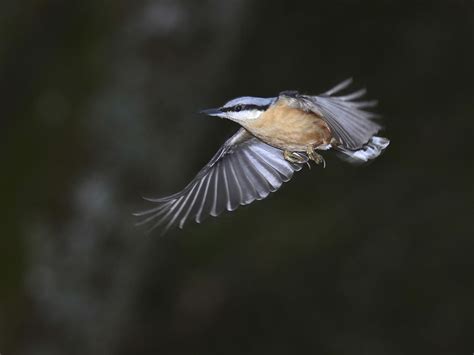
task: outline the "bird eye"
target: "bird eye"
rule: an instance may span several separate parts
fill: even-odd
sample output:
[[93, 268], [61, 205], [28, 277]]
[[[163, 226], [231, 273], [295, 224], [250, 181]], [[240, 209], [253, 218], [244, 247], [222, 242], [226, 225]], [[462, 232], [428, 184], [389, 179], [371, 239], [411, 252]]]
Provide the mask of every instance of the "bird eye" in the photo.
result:
[[234, 111], [236, 112], [240, 112], [243, 108], [242, 105], [238, 105], [234, 107]]

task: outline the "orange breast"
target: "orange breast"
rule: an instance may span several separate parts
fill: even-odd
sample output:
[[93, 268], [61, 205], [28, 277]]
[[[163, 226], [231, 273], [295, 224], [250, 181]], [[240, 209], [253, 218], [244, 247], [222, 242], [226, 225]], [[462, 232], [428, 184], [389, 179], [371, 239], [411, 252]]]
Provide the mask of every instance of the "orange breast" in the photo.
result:
[[308, 146], [316, 147], [320, 145], [329, 144], [332, 137], [330, 129], [324, 121], [317, 114], [302, 111], [298, 109], [288, 107], [282, 99], [280, 99], [257, 119], [242, 123], [242, 125], [254, 135], [266, 143], [278, 148], [291, 151], [306, 151]]

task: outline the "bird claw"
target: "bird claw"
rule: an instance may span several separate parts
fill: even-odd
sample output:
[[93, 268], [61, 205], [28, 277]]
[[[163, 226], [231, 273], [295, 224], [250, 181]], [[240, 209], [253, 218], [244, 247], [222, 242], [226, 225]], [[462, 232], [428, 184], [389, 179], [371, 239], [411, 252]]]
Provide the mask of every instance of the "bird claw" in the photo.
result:
[[296, 152], [293, 152], [285, 150], [284, 153], [284, 159], [291, 163], [296, 164], [301, 164], [308, 163], [308, 159], [300, 154]]
[[307, 151], [308, 158], [313, 161], [318, 165], [322, 163], [324, 168], [326, 167], [326, 163], [325, 160], [321, 154], [316, 153], [312, 147], [309, 147]]
[[306, 153], [307, 156], [302, 155], [297, 152], [288, 151], [284, 150], [284, 159], [291, 163], [296, 164], [304, 164], [306, 163], [311, 170], [310, 160], [314, 161], [318, 165], [322, 163], [324, 168], [326, 167], [326, 163], [324, 158], [319, 154], [317, 153], [312, 149], [308, 149]]

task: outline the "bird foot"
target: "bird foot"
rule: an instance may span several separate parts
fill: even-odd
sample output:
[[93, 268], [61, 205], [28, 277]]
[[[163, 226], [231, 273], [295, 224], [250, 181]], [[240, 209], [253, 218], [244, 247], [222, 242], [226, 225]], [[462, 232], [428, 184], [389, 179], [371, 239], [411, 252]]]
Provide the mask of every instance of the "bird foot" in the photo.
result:
[[300, 154], [296, 152], [293, 152], [285, 150], [283, 156], [284, 154], [284, 159], [291, 163], [296, 164], [302, 164], [307, 163], [308, 159]]
[[326, 167], [326, 163], [325, 160], [321, 154], [316, 153], [312, 147], [309, 147], [307, 151], [308, 158], [313, 161], [318, 165], [322, 163], [324, 168]]

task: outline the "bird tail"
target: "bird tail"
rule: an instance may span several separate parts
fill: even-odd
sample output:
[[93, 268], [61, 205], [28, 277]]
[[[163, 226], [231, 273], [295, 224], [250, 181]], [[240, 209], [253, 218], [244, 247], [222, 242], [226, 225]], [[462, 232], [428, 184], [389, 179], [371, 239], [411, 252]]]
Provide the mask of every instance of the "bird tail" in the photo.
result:
[[383, 137], [373, 136], [361, 149], [357, 150], [349, 150], [345, 148], [341, 147], [336, 148], [339, 153], [341, 158], [352, 163], [358, 164], [362, 164], [374, 159], [378, 157], [385, 149], [390, 143], [389, 139]]

